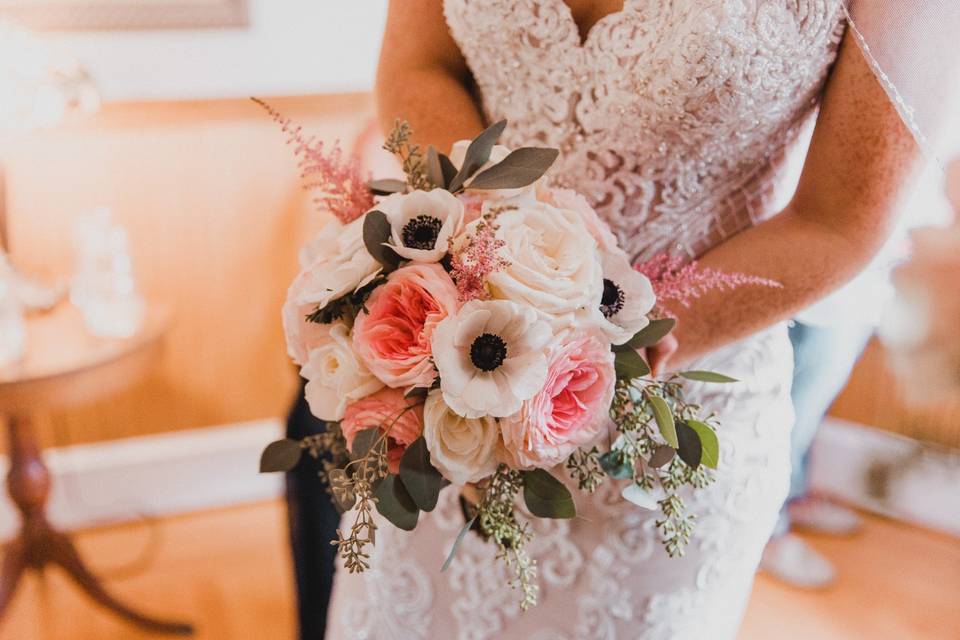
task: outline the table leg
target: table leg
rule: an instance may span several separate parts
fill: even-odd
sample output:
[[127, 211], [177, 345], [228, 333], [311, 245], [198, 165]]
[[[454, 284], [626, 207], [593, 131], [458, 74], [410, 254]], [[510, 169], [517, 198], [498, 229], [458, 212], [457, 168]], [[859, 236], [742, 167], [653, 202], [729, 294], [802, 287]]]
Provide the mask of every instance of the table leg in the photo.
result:
[[30, 421], [22, 417], [11, 417], [8, 424], [10, 465], [8, 480], [9, 492], [23, 519], [23, 528], [17, 539], [8, 546], [0, 576], [0, 621], [8, 606], [20, 577], [27, 567], [41, 571], [49, 562], [58, 565], [91, 597], [101, 605], [147, 631], [183, 635], [190, 635], [194, 631], [189, 624], [155, 619], [141, 614], [119, 601], [105, 590], [98, 578], [87, 569], [68, 536], [55, 530], [45, 518], [45, 506], [50, 486], [50, 475], [43, 461]]

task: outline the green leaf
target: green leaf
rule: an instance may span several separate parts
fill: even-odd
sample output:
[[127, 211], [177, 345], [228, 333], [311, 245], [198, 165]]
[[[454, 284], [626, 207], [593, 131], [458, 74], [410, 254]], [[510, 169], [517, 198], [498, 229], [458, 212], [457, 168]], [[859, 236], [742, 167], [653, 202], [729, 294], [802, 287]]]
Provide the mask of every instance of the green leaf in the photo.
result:
[[545, 148], [524, 147], [512, 151], [500, 162], [478, 174], [468, 185], [470, 189], [515, 189], [525, 187], [533, 183], [544, 175], [559, 155], [559, 149]]
[[417, 524], [419, 513], [416, 505], [397, 475], [390, 474], [385, 477], [374, 492], [377, 502], [377, 510], [388, 520], [399, 528], [408, 531], [413, 530]]
[[669, 445], [675, 448], [679, 445], [676, 427], [672, 413], [668, 404], [662, 397], [648, 393], [648, 399], [656, 422], [661, 433]]
[[429, 389], [425, 387], [413, 387], [408, 391], [404, 394], [404, 398], [409, 399], [424, 399], [428, 396]]
[[399, 469], [399, 475], [406, 489], [418, 507], [424, 511], [432, 511], [436, 506], [443, 479], [441, 473], [430, 463], [430, 455], [424, 438], [420, 437], [408, 446], [401, 457]]
[[559, 519], [573, 518], [576, 514], [575, 504], [567, 487], [544, 469], [534, 469], [522, 472], [524, 502], [528, 510], [534, 515], [539, 517]]
[[441, 153], [438, 155], [442, 174], [445, 186], [450, 184], [457, 173], [457, 169], [448, 156]]
[[710, 383], [731, 383], [740, 382], [737, 379], [718, 373], [706, 371], [685, 371], [678, 374], [689, 380]]
[[435, 187], [444, 188], [446, 184], [439, 158], [439, 154], [433, 145], [429, 145], [427, 149], [425, 164], [426, 176], [429, 182]]
[[387, 195], [398, 192], [402, 192], [406, 189], [407, 185], [406, 181], [395, 179], [380, 179], [376, 180], [372, 180], [367, 183], [369, 189], [376, 195]]
[[489, 159], [492, 150], [507, 124], [507, 120], [502, 120], [489, 127], [475, 138], [467, 148], [462, 166], [448, 185], [448, 191], [455, 192], [460, 190], [467, 179], [482, 167]]
[[660, 468], [668, 464], [676, 454], [676, 450], [672, 447], [668, 445], [660, 445], [653, 452], [648, 462], [649, 466], [656, 468]]
[[655, 345], [657, 343], [672, 331], [676, 323], [674, 319], [670, 318], [651, 320], [647, 326], [632, 337], [629, 341], [622, 345], [616, 345], [613, 347], [614, 351], [637, 350]]
[[618, 378], [623, 379], [633, 379], [645, 376], [650, 373], [650, 367], [643, 358], [635, 350], [631, 350], [620, 351], [615, 354], [615, 371]]
[[691, 420], [686, 423], [698, 434], [702, 449], [701, 464], [713, 469], [717, 469], [719, 462], [719, 442], [715, 431], [708, 425], [700, 421]]
[[299, 441], [290, 439], [283, 439], [271, 443], [265, 448], [261, 456], [260, 463], [260, 472], [262, 473], [290, 471], [296, 466], [300, 459], [303, 451]]
[[685, 422], [676, 422], [676, 429], [678, 441], [677, 455], [691, 468], [696, 469], [700, 466], [703, 453], [701, 442], [697, 432]]
[[446, 571], [453, 559], [460, 544], [472, 527], [478, 517], [475, 516], [468, 521], [467, 521], [458, 534], [454, 542], [448, 555], [441, 568], [441, 572]]
[[399, 264], [399, 257], [387, 243], [391, 236], [391, 226], [385, 213], [378, 210], [372, 210], [366, 214], [363, 224], [363, 238], [365, 246], [370, 255], [382, 265], [388, 271], [393, 269]]
[[358, 432], [355, 437], [352, 444], [351, 453], [352, 459], [359, 459], [367, 455], [374, 444], [378, 441], [382, 434], [381, 429], [374, 427]]
[[624, 479], [632, 477], [633, 473], [632, 467], [624, 461], [621, 451], [609, 451], [599, 456], [599, 463], [608, 476], [615, 479]]
[[658, 508], [658, 500], [652, 493], [641, 487], [634, 482], [632, 482], [624, 487], [621, 492], [622, 497], [632, 503], [646, 510], [654, 510]]

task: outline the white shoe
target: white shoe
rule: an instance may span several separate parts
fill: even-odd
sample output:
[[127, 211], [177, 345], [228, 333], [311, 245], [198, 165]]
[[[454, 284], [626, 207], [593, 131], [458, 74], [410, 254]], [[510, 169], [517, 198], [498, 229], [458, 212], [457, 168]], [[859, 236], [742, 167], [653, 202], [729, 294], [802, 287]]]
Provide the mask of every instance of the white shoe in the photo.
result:
[[857, 532], [862, 527], [862, 521], [859, 515], [851, 509], [828, 501], [822, 498], [810, 496], [792, 502], [789, 507], [791, 526], [813, 532], [831, 535], [849, 535]]
[[794, 587], [813, 590], [824, 589], [832, 585], [836, 578], [836, 572], [832, 564], [797, 535], [789, 533], [772, 540], [768, 543], [761, 560], [760, 568], [774, 577]]

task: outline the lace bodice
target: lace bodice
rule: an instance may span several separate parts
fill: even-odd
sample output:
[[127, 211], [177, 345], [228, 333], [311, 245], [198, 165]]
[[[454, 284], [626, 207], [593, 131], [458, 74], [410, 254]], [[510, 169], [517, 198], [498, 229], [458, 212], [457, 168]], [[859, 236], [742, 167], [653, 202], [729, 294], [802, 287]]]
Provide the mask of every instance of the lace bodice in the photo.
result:
[[625, 0], [623, 9], [600, 20], [582, 42], [569, 7], [561, 0], [444, 0], [447, 22], [473, 73], [489, 120], [508, 119], [511, 123], [504, 137], [507, 145], [536, 144], [560, 148], [563, 153], [551, 176], [556, 183], [576, 189], [590, 198], [628, 251], [638, 258], [667, 250], [695, 256], [771, 214], [781, 157], [803, 122], [814, 112], [844, 28], [841, 0]]

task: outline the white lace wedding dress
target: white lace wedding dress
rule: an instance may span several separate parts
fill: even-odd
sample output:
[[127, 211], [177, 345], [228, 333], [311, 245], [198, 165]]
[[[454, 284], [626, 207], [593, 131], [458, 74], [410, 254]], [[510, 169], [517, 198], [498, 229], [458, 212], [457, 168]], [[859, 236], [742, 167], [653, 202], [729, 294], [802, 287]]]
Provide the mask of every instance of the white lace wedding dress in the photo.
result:
[[[626, 0], [623, 10], [600, 20], [583, 41], [563, 0], [445, 0], [446, 21], [472, 69], [489, 120], [509, 119], [506, 145], [534, 144], [561, 148], [562, 157], [551, 178], [590, 197], [630, 253], [640, 258], [667, 250], [696, 256], [776, 211], [784, 155], [815, 111], [845, 27], [840, 0]], [[353, 575], [338, 570], [328, 635], [330, 639], [466, 640], [509, 639], [538, 640], [609, 639], [717, 640], [735, 638], [751, 588], [755, 569], [787, 489], [792, 353], [784, 326], [778, 326], [709, 355], [695, 366], [738, 377], [736, 385], [691, 386], [690, 395], [722, 416], [722, 456], [716, 483], [687, 500], [699, 519], [685, 558], [671, 560], [662, 549], [655, 523], [657, 516], [619, 498], [619, 482], [607, 481], [593, 498], [576, 492], [579, 517], [571, 521], [536, 521], [537, 538], [528, 548], [539, 563], [540, 605], [522, 614], [492, 547], [470, 533], [446, 573], [439, 570], [463, 522], [453, 488], [445, 489], [436, 512], [425, 514], [413, 535], [386, 525], [378, 530], [372, 571]]]

